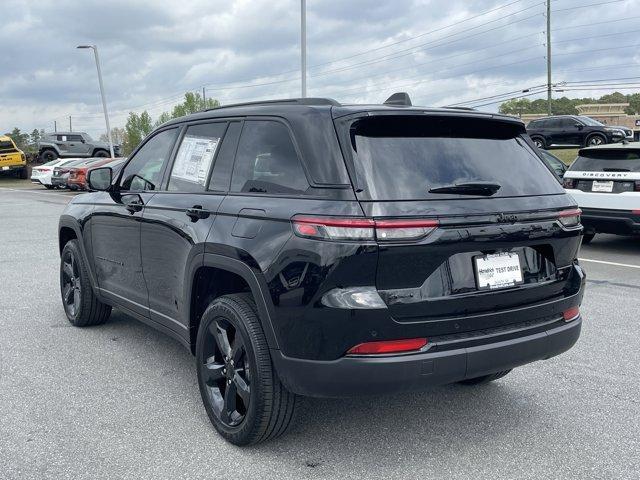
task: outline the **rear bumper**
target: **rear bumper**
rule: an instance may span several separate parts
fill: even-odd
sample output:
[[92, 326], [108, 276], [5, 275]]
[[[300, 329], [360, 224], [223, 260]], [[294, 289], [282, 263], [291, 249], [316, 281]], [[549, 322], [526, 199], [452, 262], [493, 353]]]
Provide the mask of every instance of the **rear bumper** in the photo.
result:
[[66, 187], [67, 185], [67, 178], [65, 177], [52, 177], [51, 181], [51, 185], [61, 187]]
[[567, 323], [555, 322], [546, 330], [520, 337], [458, 349], [381, 357], [345, 357], [332, 361], [317, 361], [287, 358], [278, 351], [272, 351], [272, 357], [281, 380], [287, 388], [296, 394], [321, 397], [345, 397], [423, 389], [432, 386], [451, 383], [509, 369], [535, 361], [547, 359], [566, 351], [575, 344], [580, 334], [582, 319], [578, 318]]
[[21, 163], [23, 164], [5, 165], [0, 165], [0, 172], [7, 171], [23, 170], [26, 166], [26, 163]]
[[640, 234], [640, 214], [635, 214], [631, 211], [625, 210], [582, 208], [581, 220], [585, 228], [586, 233], [594, 232], [626, 235], [633, 234]]

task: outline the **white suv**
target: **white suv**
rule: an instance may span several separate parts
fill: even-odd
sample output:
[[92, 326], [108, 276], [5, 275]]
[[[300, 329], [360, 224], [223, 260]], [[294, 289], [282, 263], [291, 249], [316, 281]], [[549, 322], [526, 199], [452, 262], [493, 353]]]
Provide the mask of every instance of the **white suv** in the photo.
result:
[[623, 143], [584, 148], [580, 150], [576, 159], [564, 175], [564, 185], [566, 192], [572, 195], [582, 210], [582, 222], [585, 228], [584, 243], [590, 242], [596, 233], [606, 233], [626, 235], [640, 234], [640, 142], [628, 143]]

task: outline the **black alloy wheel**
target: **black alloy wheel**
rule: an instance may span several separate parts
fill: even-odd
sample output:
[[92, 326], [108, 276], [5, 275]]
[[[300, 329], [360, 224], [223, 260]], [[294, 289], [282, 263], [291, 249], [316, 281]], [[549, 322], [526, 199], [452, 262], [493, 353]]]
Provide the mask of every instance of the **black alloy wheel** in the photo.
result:
[[296, 397], [283, 386], [273, 366], [270, 350], [261, 324], [256, 305], [250, 293], [235, 293], [213, 299], [202, 315], [196, 341], [196, 362], [199, 388], [205, 409], [212, 424], [221, 436], [231, 443], [239, 446], [259, 443], [282, 435], [290, 425], [296, 409]]
[[63, 255], [62, 262], [62, 268], [61, 277], [63, 305], [68, 317], [72, 318], [76, 318], [81, 307], [82, 297], [82, 283], [80, 277], [79, 267], [72, 250], [66, 250]]
[[533, 139], [533, 141], [537, 148], [542, 149], [546, 148], [545, 147], [545, 142], [540, 138], [537, 137]]
[[72, 239], [65, 244], [61, 253], [60, 274], [60, 288], [62, 301], [66, 316], [71, 324], [78, 327], [83, 327], [101, 324], [107, 320], [111, 312], [111, 306], [104, 304], [96, 297], [91, 285], [89, 274], [77, 239]]
[[607, 142], [606, 141], [602, 136], [598, 135], [594, 135], [589, 138], [587, 142], [587, 146], [597, 146], [602, 145]]
[[204, 340], [203, 355], [206, 359], [202, 367], [203, 380], [213, 410], [217, 418], [225, 425], [231, 427], [239, 425], [244, 419], [249, 409], [251, 400], [251, 369], [242, 333], [223, 317], [218, 317], [208, 325], [208, 334]]

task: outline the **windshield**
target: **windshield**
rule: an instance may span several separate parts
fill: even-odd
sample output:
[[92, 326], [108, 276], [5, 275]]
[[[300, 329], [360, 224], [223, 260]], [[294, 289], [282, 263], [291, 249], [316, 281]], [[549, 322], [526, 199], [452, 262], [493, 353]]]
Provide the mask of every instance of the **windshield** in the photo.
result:
[[581, 171], [585, 172], [602, 171], [640, 172], [640, 151], [636, 150], [598, 150], [596, 151], [583, 151], [574, 162], [569, 169], [571, 171]]
[[604, 126], [604, 124], [589, 117], [585, 116], [578, 116], [577, 118], [583, 123], [588, 126]]
[[460, 197], [459, 193], [445, 192], [437, 193], [433, 190], [465, 183], [491, 182], [501, 187], [491, 196], [500, 197], [563, 193], [555, 177], [520, 136], [522, 130], [519, 125], [483, 119], [470, 118], [399, 116], [369, 117], [355, 121], [350, 128], [351, 146], [359, 198], [375, 200], [409, 200], [442, 198], [447, 196]]

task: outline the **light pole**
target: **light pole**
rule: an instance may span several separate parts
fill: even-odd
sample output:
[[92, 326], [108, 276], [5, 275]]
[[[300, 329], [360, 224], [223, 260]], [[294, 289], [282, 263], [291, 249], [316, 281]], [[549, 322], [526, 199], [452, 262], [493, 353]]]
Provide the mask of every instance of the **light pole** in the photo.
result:
[[304, 99], [307, 95], [307, 89], [306, 72], [307, 68], [306, 63], [306, 0], [301, 0], [301, 95]]
[[114, 152], [113, 145], [108, 116], [106, 100], [103, 83], [100, 64], [98, 50], [96, 45], [80, 45], [76, 47], [79, 49], [92, 49], [94, 53], [98, 76], [100, 90], [106, 126], [111, 158], [114, 158]]

